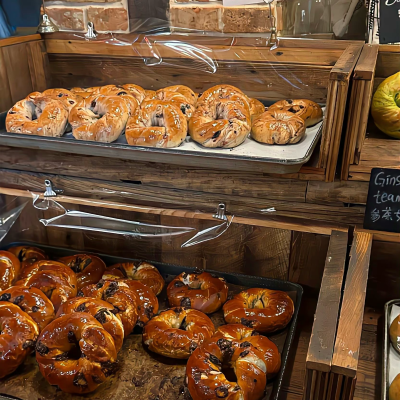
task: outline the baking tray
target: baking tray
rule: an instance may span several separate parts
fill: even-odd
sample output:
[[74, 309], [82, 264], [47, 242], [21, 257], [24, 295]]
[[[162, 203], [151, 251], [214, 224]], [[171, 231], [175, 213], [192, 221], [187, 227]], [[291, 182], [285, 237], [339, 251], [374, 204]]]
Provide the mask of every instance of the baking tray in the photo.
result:
[[[116, 374], [112, 377], [93, 393], [78, 396], [64, 393], [47, 383], [40, 373], [33, 354], [11, 375], [0, 381], [0, 399], [43, 400], [57, 399], [68, 400], [81, 397], [94, 400], [184, 400], [188, 399], [188, 393], [184, 389], [184, 383], [186, 360], [176, 360], [163, 357], [147, 351], [143, 346], [141, 333], [138, 329], [126, 339], [118, 357], [119, 367]], [[278, 400], [290, 348], [294, 336], [303, 290], [301, 286], [290, 282], [238, 274], [207, 270], [225, 278], [228, 284], [230, 293], [235, 294], [249, 287], [259, 287], [286, 291], [294, 301], [295, 309], [291, 322], [285, 330], [268, 336], [278, 347], [282, 357], [282, 367], [277, 377], [267, 384], [266, 394], [262, 400]], [[157, 267], [168, 284], [175, 276], [183, 272], [194, 272], [193, 268], [177, 266], [160, 263], [152, 263]], [[8, 244], [3, 249], [13, 246], [27, 245], [40, 247], [54, 258], [78, 253], [74, 250], [45, 246], [38, 244], [25, 242]], [[139, 261], [125, 258], [121, 258], [98, 254], [109, 265], [120, 262]], [[209, 316], [217, 327], [224, 324], [222, 310]], [[166, 288], [158, 297], [160, 304], [160, 310], [167, 308], [166, 301]]]
[[8, 133], [5, 128], [6, 113], [0, 113], [0, 143], [7, 146], [55, 151], [78, 154], [154, 162], [204, 167], [210, 165], [214, 168], [255, 171], [274, 173], [295, 173], [299, 171], [302, 165], [308, 162], [322, 134], [323, 122], [307, 129], [305, 137], [298, 143], [281, 146], [261, 144], [249, 138], [241, 145], [232, 149], [210, 149], [203, 147], [195, 142], [189, 137], [178, 148], [162, 149], [149, 147], [129, 146], [124, 134], [115, 142], [111, 144], [76, 140], [71, 133], [66, 133], [62, 138], [55, 138]]
[[400, 299], [396, 299], [390, 301], [385, 304], [384, 311], [384, 327], [383, 350], [382, 355], [383, 359], [382, 376], [382, 387], [381, 400], [388, 400], [389, 380], [389, 368], [388, 368], [390, 348], [391, 344], [389, 336], [390, 322], [390, 315], [393, 305], [400, 306]]

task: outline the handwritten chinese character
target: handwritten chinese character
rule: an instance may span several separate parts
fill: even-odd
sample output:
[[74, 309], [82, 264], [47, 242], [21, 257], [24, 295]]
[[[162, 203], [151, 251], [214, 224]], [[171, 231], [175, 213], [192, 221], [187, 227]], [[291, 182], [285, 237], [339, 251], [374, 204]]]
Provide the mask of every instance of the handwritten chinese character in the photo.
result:
[[392, 212], [391, 207], [387, 207], [384, 211], [384, 216], [383, 214], [382, 219], [388, 220], [392, 221], [393, 220], [392, 216]]
[[398, 210], [395, 214], [396, 218], [397, 216], [397, 221], [395, 222], [400, 222], [400, 210]]
[[379, 220], [380, 218], [380, 213], [378, 209], [376, 207], [371, 213], [371, 218], [372, 222], [375, 222]]

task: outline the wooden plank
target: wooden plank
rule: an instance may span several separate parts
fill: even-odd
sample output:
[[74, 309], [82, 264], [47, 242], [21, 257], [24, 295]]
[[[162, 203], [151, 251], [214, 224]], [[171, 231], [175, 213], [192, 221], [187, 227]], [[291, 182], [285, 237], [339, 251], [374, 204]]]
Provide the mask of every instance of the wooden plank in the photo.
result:
[[350, 255], [350, 260], [346, 280], [335, 345], [332, 364], [332, 372], [355, 379], [358, 363], [361, 335], [366, 291], [373, 236], [369, 233], [361, 231], [355, 231], [355, 233]]
[[349, 181], [356, 181], [365, 182], [369, 182], [370, 178], [370, 174], [364, 173], [351, 172], [349, 176]]
[[[52, 86], [59, 87], [88, 86], [114, 84], [137, 83], [147, 89], [157, 89], [176, 84], [184, 84], [196, 91], [201, 92], [215, 85], [223, 83], [229, 78], [229, 83], [241, 89], [248, 95], [270, 103], [285, 98], [297, 98], [304, 97], [325, 104], [327, 92], [326, 82], [329, 78], [330, 69], [322, 68], [318, 66], [307, 66], [296, 64], [271, 64], [265, 60], [248, 62], [237, 58], [232, 61], [220, 61], [214, 62], [210, 60], [167, 58], [161, 62], [155, 62], [149, 67], [140, 57], [120, 57], [62, 54], [50, 54], [49, 59], [52, 78]], [[195, 71], [196, 79], [193, 79], [193, 74], [187, 71]]]
[[332, 205], [335, 204], [358, 204], [362, 205], [366, 204], [369, 183], [363, 182], [339, 181], [328, 183], [324, 182], [308, 181], [307, 195], [306, 199], [307, 203], [328, 204]]
[[338, 160], [339, 152], [341, 141], [342, 130], [343, 126], [347, 100], [348, 90], [348, 82], [338, 82], [337, 101], [337, 106], [335, 109], [334, 122], [334, 126], [332, 131], [329, 149], [328, 154], [328, 159], [326, 173], [326, 181], [330, 182], [334, 181], [335, 177]]
[[[42, 174], [0, 169], [0, 185], [20, 189], [39, 191], [43, 191], [43, 183], [45, 179], [51, 179], [55, 185], [64, 190], [66, 195], [85, 198], [121, 202], [121, 194], [124, 198], [124, 203], [137, 205], [175, 208], [179, 209], [196, 210], [203, 212], [214, 212], [219, 202], [225, 202], [231, 213], [240, 216], [252, 218], [288, 220], [295, 218], [313, 221], [324, 221], [323, 224], [339, 225], [343, 222], [348, 223], [362, 223], [364, 214], [364, 207], [357, 208], [333, 207], [321, 205], [317, 207], [312, 204], [291, 202], [275, 200], [263, 200], [239, 196], [207, 193], [192, 191], [161, 188], [125, 183], [120, 183], [90, 179], [84, 179], [60, 175]], [[264, 208], [275, 208], [274, 212], [263, 213]]]
[[330, 372], [334, 348], [338, 318], [340, 302], [341, 302], [342, 289], [347, 253], [348, 236], [346, 232], [338, 232], [334, 231], [331, 236], [325, 266], [324, 273], [322, 279], [317, 308], [314, 319], [313, 328], [309, 345], [306, 364], [308, 369], [311, 369], [324, 372]]
[[329, 151], [331, 140], [334, 122], [338, 89], [338, 82], [334, 80], [329, 80], [328, 85], [328, 95], [326, 106], [326, 113], [325, 120], [323, 125], [323, 129], [320, 150], [320, 157], [318, 167], [323, 168], [327, 168], [328, 161], [329, 155]]
[[32, 84], [33, 91], [42, 91], [46, 90], [49, 86], [49, 77], [47, 76], [48, 60], [44, 43], [44, 41], [34, 41], [26, 44], [27, 51], [28, 57], [28, 61]]
[[[252, 197], [262, 199], [289, 200], [295, 202], [305, 202], [307, 182], [291, 179], [281, 179], [268, 177], [261, 173], [252, 173], [241, 171], [216, 170], [212, 168], [197, 168], [188, 166], [184, 167], [165, 164], [148, 163], [118, 159], [105, 159], [101, 157], [85, 157], [75, 154], [60, 155], [60, 153], [56, 152], [0, 146], [0, 168], [13, 169], [17, 170], [52, 174], [60, 168], [60, 157], [64, 157], [68, 162], [63, 164], [62, 174], [66, 176], [130, 183], [138, 185], [144, 185], [152, 187], [164, 187], [174, 189], [200, 191], [208, 193], [219, 193], [229, 195]], [[107, 162], [107, 168], [103, 167]]]
[[376, 71], [376, 77], [381, 78], [386, 78], [390, 76], [399, 72], [400, 58], [400, 53], [393, 51], [387, 52], [380, 49], [377, 60]]
[[[160, 215], [164, 215], [182, 218], [190, 218], [210, 220], [215, 221], [213, 217], [214, 213], [207, 213], [182, 209], [175, 209], [120, 203], [116, 201], [112, 201], [92, 199], [86, 199], [81, 197], [63, 196], [58, 196], [57, 201], [61, 203], [77, 204], [85, 206], [115, 209]], [[347, 230], [344, 225], [332, 225], [315, 222], [310, 223], [306, 220], [293, 221], [287, 221], [277, 218], [265, 218], [259, 217], [255, 218], [235, 216], [235, 223], [249, 225], [272, 228], [292, 230], [300, 232], [312, 233], [316, 233], [320, 235], [330, 235], [333, 230]], [[32, 194], [39, 195], [39, 198], [43, 198], [42, 192], [37, 192], [4, 187], [0, 187], [0, 194], [32, 198]]]
[[358, 44], [350, 44], [343, 52], [333, 68], [330, 75], [330, 79], [335, 80], [344, 81], [349, 83], [352, 73], [354, 69], [362, 51], [364, 45]]
[[362, 52], [356, 66], [354, 70], [354, 74], [353, 78], [356, 80], [361, 80], [359, 79], [370, 81], [374, 78], [376, 67], [377, 58], [378, 58], [379, 45], [375, 44], [365, 44], [363, 48]]
[[25, 97], [33, 91], [26, 47], [26, 43], [22, 43], [2, 48], [8, 77], [10, 90], [13, 103], [17, 102]]
[[[310, 65], [326, 66], [331, 67], [342, 57], [336, 71], [345, 74], [349, 69], [357, 50], [361, 45], [350, 45], [348, 50], [329, 49], [307, 48], [297, 47], [280, 49], [279, 47], [275, 49], [256, 46], [229, 46], [214, 44], [210, 44], [206, 47], [200, 45], [197, 51], [206, 55], [208, 59], [219, 61], [231, 61], [236, 60], [271, 63], [299, 63]], [[52, 54], [66, 54], [121, 57], [128, 57], [153, 58], [156, 53], [159, 58], [172, 58], [183, 59], [188, 58], [187, 50], [186, 38], [181, 36], [182, 45], [176, 44], [172, 46], [168, 45], [171, 39], [165, 41], [153, 40], [148, 36], [146, 41], [136, 41], [132, 42], [122, 41], [93, 41], [46, 39], [47, 53]], [[192, 55], [196, 50], [196, 45], [192, 44]]]
[[356, 149], [356, 145], [359, 134], [361, 120], [361, 116], [366, 108], [369, 115], [369, 107], [364, 103], [365, 97], [366, 83], [365, 79], [360, 81], [356, 81], [353, 83], [357, 86], [356, 99], [356, 104], [352, 114], [349, 114], [349, 119], [352, 119], [354, 122], [353, 127], [353, 131], [351, 132], [350, 155], [351, 158], [349, 163], [354, 164], [354, 156]]
[[7, 110], [12, 107], [14, 103], [12, 100], [10, 86], [7, 71], [6, 61], [3, 50], [4, 49], [0, 49], [0, 89], [1, 93], [0, 100], [0, 108], [3, 112], [3, 110]]
[[367, 138], [364, 143], [364, 146], [360, 161], [370, 161], [380, 160], [389, 161], [393, 161], [400, 164], [400, 141], [388, 138], [389, 139], [385, 139]]
[[41, 38], [40, 34], [32, 34], [34, 35], [17, 36], [13, 36], [3, 39], [0, 40], [0, 47], [3, 47], [33, 41], [40, 40]]

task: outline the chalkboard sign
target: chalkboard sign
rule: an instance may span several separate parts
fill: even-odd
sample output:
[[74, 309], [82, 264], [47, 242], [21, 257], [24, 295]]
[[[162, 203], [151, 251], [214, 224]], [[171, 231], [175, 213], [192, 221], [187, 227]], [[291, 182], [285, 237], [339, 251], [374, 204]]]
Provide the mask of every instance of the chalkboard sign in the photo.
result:
[[364, 222], [364, 228], [374, 230], [400, 233], [400, 170], [395, 169], [373, 168], [371, 174], [366, 211]]
[[379, 40], [380, 44], [395, 43], [400, 42], [400, 0], [380, 0], [380, 13], [379, 36]]

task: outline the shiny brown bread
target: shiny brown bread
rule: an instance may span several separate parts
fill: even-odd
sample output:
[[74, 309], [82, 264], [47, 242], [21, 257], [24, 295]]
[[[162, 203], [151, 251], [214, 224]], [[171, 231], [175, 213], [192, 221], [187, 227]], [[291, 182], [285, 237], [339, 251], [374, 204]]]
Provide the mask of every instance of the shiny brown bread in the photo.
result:
[[152, 290], [147, 286], [138, 281], [129, 279], [118, 279], [110, 277], [105, 281], [117, 281], [123, 286], [129, 288], [134, 295], [136, 299], [137, 313], [138, 316], [137, 323], [138, 326], [143, 327], [152, 317], [158, 313], [159, 307], [158, 299]]
[[292, 300], [286, 292], [274, 290], [264, 289], [252, 288], [235, 295], [233, 299], [224, 304], [223, 309], [225, 321], [229, 324], [242, 324], [252, 328], [258, 332], [269, 333], [284, 329], [290, 321], [294, 312], [294, 304]]
[[113, 338], [94, 317], [87, 313], [78, 312], [61, 316], [48, 325], [41, 334], [36, 345], [36, 358], [40, 371], [49, 384], [58, 386], [61, 390], [68, 393], [81, 394], [92, 392], [100, 386], [114, 370], [117, 354]]
[[72, 127], [75, 139], [82, 140], [109, 143], [116, 141], [121, 135], [126, 125], [129, 115], [129, 110], [124, 99], [118, 96], [108, 96], [99, 94], [95, 94], [79, 102], [71, 111], [68, 120]]
[[[267, 380], [267, 366], [265, 352], [271, 351], [275, 354], [276, 350], [268, 339], [265, 343], [257, 342], [255, 347], [250, 341], [255, 332], [245, 332], [246, 327], [239, 325], [226, 325], [217, 331], [213, 337], [207, 340], [193, 352], [188, 361], [186, 371], [187, 385], [193, 400], [214, 400], [222, 398], [232, 400], [241, 400], [245, 399], [262, 400]], [[238, 382], [230, 382], [222, 371], [222, 367], [230, 367], [234, 369]]]
[[389, 400], [400, 400], [400, 374], [398, 374], [395, 378], [391, 384], [389, 388]]
[[63, 264], [49, 261], [39, 261], [31, 266], [33, 267], [38, 267], [33, 269], [31, 275], [27, 278], [19, 281], [19, 283], [31, 288], [33, 287], [42, 291], [49, 299], [52, 303], [56, 312], [60, 306], [70, 298], [76, 297], [77, 293], [77, 281], [75, 273], [69, 268]]
[[262, 352], [267, 369], [267, 379], [270, 379], [277, 375], [281, 367], [281, 356], [277, 347], [274, 343], [265, 336], [260, 335], [252, 328], [247, 327], [241, 324], [229, 324], [218, 327], [218, 330], [225, 338], [234, 342], [238, 342], [242, 348], [249, 345], [247, 344], [249, 343], [258, 350]]
[[37, 273], [40, 268], [47, 267], [51, 268], [51, 266], [65, 266], [65, 264], [56, 261], [50, 260], [44, 259], [46, 260], [40, 260], [25, 266], [25, 268], [20, 271], [19, 275], [19, 279], [16, 284], [23, 284], [23, 281], [30, 277], [36, 273]]
[[82, 99], [81, 97], [77, 95], [66, 89], [58, 88], [56, 89], [49, 89], [43, 92], [42, 95], [53, 99], [61, 101], [66, 109], [69, 111]]
[[137, 296], [125, 283], [117, 281], [109, 281], [101, 280], [100, 282], [94, 285], [89, 285], [81, 289], [77, 296], [86, 297], [103, 300], [111, 304], [115, 310], [118, 310], [117, 314], [120, 318], [124, 328], [124, 337], [126, 337], [133, 331], [138, 319], [138, 311]]
[[13, 253], [6, 251], [0, 251], [0, 290], [6, 289], [13, 285], [16, 281], [18, 277], [20, 271], [21, 265], [19, 260]]
[[18, 102], [8, 111], [6, 119], [6, 132], [34, 135], [50, 137], [60, 137], [65, 133], [68, 120], [68, 110], [61, 101], [45, 96], [36, 96], [33, 98], [24, 99]]
[[133, 113], [140, 104], [140, 101], [129, 91], [124, 88], [124, 86], [111, 85], [107, 85], [100, 88], [98, 93], [108, 96], [117, 96], [121, 98], [125, 101], [129, 111], [129, 115], [132, 115]]
[[37, 338], [39, 334], [39, 329], [36, 323], [28, 314], [24, 312], [16, 305], [6, 302], [0, 302], [0, 325], [1, 329], [0, 336], [0, 379], [14, 372], [25, 360], [28, 355], [34, 350]]
[[20, 275], [23, 270], [36, 262], [42, 260], [46, 260], [49, 258], [44, 251], [40, 249], [35, 247], [23, 246], [16, 246], [8, 249], [8, 251], [15, 255], [21, 263], [21, 268]]
[[260, 115], [265, 112], [265, 108], [264, 104], [259, 101], [259, 100], [252, 98], [249, 99], [250, 111], [252, 121]]
[[323, 117], [323, 112], [321, 107], [316, 103], [310, 100], [302, 99], [291, 99], [287, 100], [282, 100], [275, 103], [268, 108], [268, 111], [286, 111], [291, 113], [301, 118], [305, 123], [306, 127], [312, 126], [322, 121]]
[[189, 132], [192, 139], [197, 142], [206, 147], [213, 148], [230, 148], [235, 147], [244, 142], [250, 132], [251, 126], [251, 121], [250, 100], [245, 94], [235, 87], [228, 85], [219, 85], [213, 87], [202, 94], [198, 100], [197, 107], [189, 123]]
[[78, 290], [87, 285], [97, 283], [101, 280], [106, 267], [105, 263], [98, 257], [93, 255], [83, 254], [75, 254], [77, 255], [62, 257], [58, 261], [64, 264], [70, 268], [76, 274], [78, 286]]
[[177, 103], [158, 100], [144, 100], [134, 113], [129, 119], [126, 128], [126, 139], [129, 145], [162, 148], [168, 148], [177, 147], [183, 142], [187, 135], [187, 121]]
[[13, 286], [0, 292], [0, 302], [7, 302], [15, 304], [23, 311], [29, 315], [36, 323], [38, 326], [40, 332], [55, 318], [55, 313], [54, 306], [41, 290], [34, 288], [28, 288], [24, 286]]
[[205, 272], [200, 273], [194, 273], [190, 274], [186, 273], [181, 274], [171, 281], [167, 288], [167, 294], [170, 307], [181, 307], [192, 308], [208, 314], [215, 312], [220, 309], [222, 305], [226, 302], [228, 295], [228, 287], [224, 279], [215, 275]]
[[393, 321], [390, 327], [389, 333], [391, 342], [395, 350], [399, 353], [400, 353], [400, 316], [399, 314]]
[[115, 346], [117, 352], [119, 352], [122, 346], [124, 338], [124, 329], [120, 318], [118, 315], [118, 310], [108, 302], [102, 300], [91, 298], [81, 297], [77, 297], [62, 304], [57, 313], [57, 318], [61, 317], [61, 316], [78, 312], [82, 312], [87, 313], [93, 316], [113, 338]]
[[284, 145], [297, 143], [305, 136], [306, 128], [303, 119], [288, 111], [280, 110], [268, 110], [254, 119], [251, 131], [251, 137], [258, 142], [272, 145], [273, 144]]
[[194, 91], [188, 87], [184, 85], [176, 85], [167, 87], [161, 89], [156, 92], [157, 96], [160, 100], [172, 101], [176, 101], [190, 104], [192, 106], [196, 106], [197, 101], [198, 97]]
[[192, 117], [195, 111], [195, 106], [188, 101], [186, 97], [179, 93], [165, 90], [156, 92], [157, 98], [163, 101], [167, 102], [171, 102], [179, 107], [179, 108], [185, 117], [188, 123]]
[[196, 348], [207, 339], [211, 338], [215, 331], [214, 325], [208, 316], [198, 310], [181, 308], [175, 308], [163, 311], [158, 315], [154, 317], [145, 325], [143, 333], [143, 343], [148, 346], [149, 350], [167, 357], [181, 359], [187, 359]]
[[139, 263], [118, 263], [111, 266], [107, 268], [104, 274], [103, 279], [114, 278], [129, 279], [136, 280], [148, 287], [157, 295], [160, 294], [165, 284], [165, 282], [163, 278], [156, 267], [146, 262], [141, 262]]

